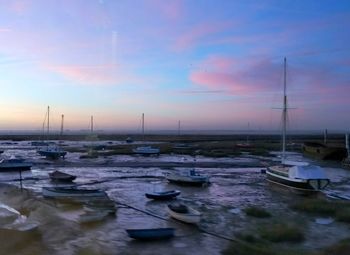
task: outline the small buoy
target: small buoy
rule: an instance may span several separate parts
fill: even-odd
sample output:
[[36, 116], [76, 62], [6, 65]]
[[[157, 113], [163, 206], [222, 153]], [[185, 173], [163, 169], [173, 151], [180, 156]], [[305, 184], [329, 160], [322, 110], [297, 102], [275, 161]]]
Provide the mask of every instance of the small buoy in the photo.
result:
[[266, 174], [266, 169], [262, 169], [259, 171], [263, 174]]

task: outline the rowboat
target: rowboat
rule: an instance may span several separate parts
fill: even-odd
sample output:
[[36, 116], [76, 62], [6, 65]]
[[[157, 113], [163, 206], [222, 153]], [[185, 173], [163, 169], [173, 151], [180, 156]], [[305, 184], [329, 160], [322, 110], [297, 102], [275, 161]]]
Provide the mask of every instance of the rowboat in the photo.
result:
[[128, 232], [129, 237], [140, 240], [152, 240], [167, 239], [173, 237], [175, 233], [175, 229], [173, 228], [154, 228], [150, 229], [126, 229], [127, 234]]
[[146, 193], [145, 196], [150, 199], [161, 200], [166, 200], [175, 198], [177, 196], [181, 193], [179, 190], [169, 190], [171, 191], [156, 192], [150, 193]]
[[70, 182], [74, 180], [75, 178], [76, 180], [76, 176], [72, 175], [62, 172], [56, 170], [56, 171], [49, 173], [49, 175], [52, 181], [66, 182]]
[[114, 201], [113, 201], [108, 198], [109, 199], [104, 199], [98, 198], [100, 199], [93, 199], [85, 202], [84, 205], [84, 209], [86, 209], [88, 211], [96, 211], [96, 210], [100, 211], [104, 211], [110, 213], [108, 214], [112, 214], [116, 212], [116, 207]]
[[170, 216], [178, 220], [186, 223], [195, 224], [200, 222], [201, 218], [201, 213], [192, 208], [182, 204], [171, 204], [167, 206]]
[[78, 221], [81, 223], [88, 223], [97, 222], [102, 220], [109, 215], [109, 212], [107, 211], [88, 211], [83, 214], [80, 215]]
[[43, 187], [42, 190], [43, 196], [46, 197], [62, 198], [66, 197], [71, 198], [82, 198], [89, 197], [87, 198], [96, 197], [107, 197], [107, 196], [106, 192], [96, 189], [82, 189], [67, 187]]

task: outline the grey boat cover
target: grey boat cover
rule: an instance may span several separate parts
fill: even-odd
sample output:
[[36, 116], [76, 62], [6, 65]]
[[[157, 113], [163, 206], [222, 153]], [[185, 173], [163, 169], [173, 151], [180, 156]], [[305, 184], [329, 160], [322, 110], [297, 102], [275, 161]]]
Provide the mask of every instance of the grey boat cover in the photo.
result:
[[328, 179], [324, 171], [321, 167], [313, 165], [309, 165], [305, 166], [294, 166], [289, 169], [289, 177], [292, 178], [303, 179], [307, 180], [312, 179]]

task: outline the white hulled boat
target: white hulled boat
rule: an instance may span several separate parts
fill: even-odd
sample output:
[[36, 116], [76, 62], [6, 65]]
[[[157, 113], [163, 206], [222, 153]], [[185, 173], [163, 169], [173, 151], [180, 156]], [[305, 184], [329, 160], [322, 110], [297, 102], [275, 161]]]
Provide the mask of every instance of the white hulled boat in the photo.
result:
[[210, 179], [209, 175], [200, 174], [193, 169], [185, 169], [183, 170], [167, 173], [165, 177], [170, 182], [181, 184], [195, 185], [199, 185], [200, 186], [205, 184], [209, 184]]
[[273, 183], [286, 188], [303, 192], [316, 192], [321, 190], [325, 188], [330, 182], [326, 175], [324, 171], [321, 167], [312, 165], [293, 165], [288, 163], [285, 158], [286, 146], [286, 132], [287, 110], [286, 79], [286, 57], [284, 60], [284, 83], [283, 112], [282, 116], [283, 120], [282, 139], [282, 155], [281, 164], [269, 167], [268, 167], [266, 172], [267, 176], [267, 180], [271, 183]]

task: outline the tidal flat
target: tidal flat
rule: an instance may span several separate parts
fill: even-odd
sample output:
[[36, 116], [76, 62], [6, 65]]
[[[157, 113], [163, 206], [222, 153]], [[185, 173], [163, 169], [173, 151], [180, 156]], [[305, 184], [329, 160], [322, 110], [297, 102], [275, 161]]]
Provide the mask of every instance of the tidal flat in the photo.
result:
[[[307, 197], [301, 196], [268, 184], [263, 170], [277, 161], [279, 155], [267, 153], [278, 150], [278, 143], [266, 144], [253, 150], [236, 150], [230, 142], [214, 141], [197, 141], [190, 152], [166, 151], [158, 156], [145, 157], [128, 153], [118, 153], [119, 148], [125, 145], [123, 141], [108, 140], [95, 142], [83, 141], [62, 141], [60, 145], [68, 151], [66, 158], [53, 161], [42, 158], [36, 152], [36, 148], [31, 146], [29, 141], [15, 141], [0, 141], [0, 148], [4, 150], [3, 157], [14, 155], [27, 159], [34, 164], [30, 173], [24, 173], [21, 192], [17, 173], [2, 176], [2, 184], [0, 188], [0, 202], [16, 210], [30, 222], [37, 223], [38, 227], [25, 231], [1, 227], [2, 241], [0, 247], [6, 254], [348, 254], [349, 248], [346, 241], [350, 236], [350, 227], [347, 215], [350, 202], [345, 198], [350, 198], [350, 170], [342, 169], [337, 162], [315, 161], [305, 157], [296, 149], [290, 156], [294, 159], [322, 165], [331, 181], [331, 185], [317, 196]], [[86, 224], [79, 222], [79, 215], [85, 212], [84, 203], [66, 200], [49, 199], [42, 197], [42, 187], [53, 187], [62, 185], [50, 181], [48, 173], [56, 170], [76, 175], [75, 183], [80, 187], [103, 189], [115, 203], [117, 208], [116, 212], [100, 221]], [[154, 201], [146, 198], [145, 193], [150, 192], [175, 189], [181, 191], [181, 195], [176, 199], [194, 208], [202, 213], [202, 219], [198, 226], [183, 224], [170, 218], [166, 209], [168, 202]], [[204, 187], [181, 186], [168, 183], [164, 176], [168, 172], [194, 167], [199, 173], [211, 175], [211, 185]], [[146, 242], [136, 241], [128, 237], [125, 228], [157, 228], [159, 227], [172, 227], [176, 229], [175, 237], [169, 240]], [[81, 157], [88, 153], [88, 148], [93, 143], [107, 145], [102, 149], [97, 151], [96, 157]], [[151, 144], [162, 144], [162, 141], [151, 141]], [[167, 140], [163, 145], [170, 146]]]

